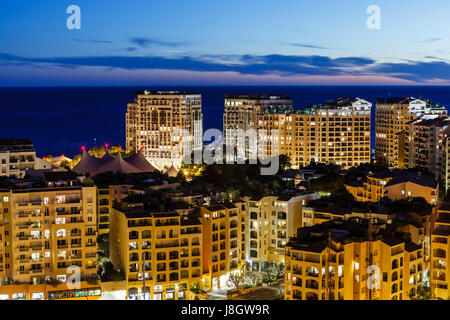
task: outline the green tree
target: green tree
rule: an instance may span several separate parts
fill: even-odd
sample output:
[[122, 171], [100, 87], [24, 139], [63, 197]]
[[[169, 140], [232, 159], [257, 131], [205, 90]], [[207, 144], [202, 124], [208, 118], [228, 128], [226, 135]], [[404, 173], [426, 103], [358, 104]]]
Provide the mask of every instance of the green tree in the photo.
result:
[[279, 156], [279, 165], [281, 170], [284, 171], [291, 168], [292, 166], [291, 162], [291, 158], [288, 155], [282, 154], [280, 155]]

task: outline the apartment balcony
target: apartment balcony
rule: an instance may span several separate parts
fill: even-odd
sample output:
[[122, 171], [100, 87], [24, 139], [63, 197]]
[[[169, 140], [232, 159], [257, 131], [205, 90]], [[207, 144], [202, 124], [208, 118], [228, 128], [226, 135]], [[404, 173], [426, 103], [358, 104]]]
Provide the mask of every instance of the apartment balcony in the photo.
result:
[[173, 221], [169, 221], [163, 222], [157, 220], [155, 223], [155, 226], [158, 227], [172, 226], [176, 226], [180, 224], [179, 223], [178, 220]]
[[[63, 210], [65, 211], [57, 211], [57, 215], [59, 216], [76, 215], [83, 213], [82, 212], [82, 210], [75, 210], [67, 211]], [[80, 222], [82, 222], [81, 220]]]
[[201, 233], [200, 230], [201, 229], [193, 228], [188, 228], [188, 230], [183, 229], [181, 230], [181, 234], [196, 234]]
[[94, 253], [87, 253], [85, 254], [85, 258], [97, 258], [97, 254], [96, 252]]
[[70, 233], [72, 234], [68, 234], [67, 237], [75, 238], [82, 237], [82, 233]]
[[159, 241], [155, 244], [155, 248], [165, 248], [178, 247], [179, 245], [178, 241], [166, 240], [168, 241]]
[[70, 199], [63, 201], [54, 200], [54, 204], [59, 205], [67, 205], [80, 204], [81, 202], [81, 198], [73, 198], [75, 199]]
[[17, 274], [18, 273], [21, 275], [26, 275], [30, 274], [30, 271], [28, 270], [17, 270]]
[[32, 237], [29, 235], [17, 235], [17, 240], [20, 241], [27, 241], [31, 240]]
[[20, 259], [16, 260], [19, 262], [17, 263], [24, 264], [29, 263], [31, 259], [29, 258], [25, 258], [27, 259]]
[[41, 207], [42, 205], [42, 201], [40, 200], [35, 200], [31, 201], [28, 201], [16, 202], [16, 207], [21, 209], [30, 207]]
[[66, 258], [69, 260], [73, 260], [82, 259], [82, 255], [80, 254], [76, 254], [78, 255], [71, 255]]
[[33, 274], [39, 274], [43, 273], [44, 270], [42, 269], [30, 269], [30, 273]]
[[42, 217], [42, 214], [40, 213], [25, 212], [26, 213], [21, 213], [15, 217], [19, 220], [27, 219], [27, 220], [31, 218], [37, 218]]

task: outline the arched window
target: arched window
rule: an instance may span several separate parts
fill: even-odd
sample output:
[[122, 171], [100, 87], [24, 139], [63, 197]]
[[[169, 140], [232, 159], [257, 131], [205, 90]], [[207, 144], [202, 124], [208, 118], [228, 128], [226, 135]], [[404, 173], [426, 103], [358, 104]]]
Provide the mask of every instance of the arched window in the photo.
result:
[[140, 234], [136, 231], [132, 231], [130, 232], [129, 233], [129, 239], [138, 239], [139, 235]]
[[397, 271], [394, 271], [392, 274], [391, 281], [395, 281], [398, 280], [398, 275]]
[[394, 269], [398, 268], [398, 260], [396, 259], [395, 258], [392, 262], [392, 269]]
[[397, 284], [393, 284], [392, 287], [391, 293], [393, 294], [397, 292], [398, 292], [398, 285]]
[[151, 231], [149, 230], [146, 230], [142, 231], [142, 237], [143, 239], [150, 238], [151, 238]]

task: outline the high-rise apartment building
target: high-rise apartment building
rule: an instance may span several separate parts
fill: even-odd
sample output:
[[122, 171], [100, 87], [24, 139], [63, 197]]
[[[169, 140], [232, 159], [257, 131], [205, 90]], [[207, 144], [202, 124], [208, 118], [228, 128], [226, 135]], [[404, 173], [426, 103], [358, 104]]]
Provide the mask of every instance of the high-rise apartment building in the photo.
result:
[[446, 114], [445, 108], [433, 106], [425, 101], [411, 97], [400, 97], [402, 98], [377, 99], [375, 118], [375, 154], [377, 162], [395, 168], [404, 168], [407, 164], [407, 158], [404, 145], [406, 141], [405, 133], [408, 129], [408, 123], [413, 120], [425, 115], [435, 115]]
[[[101, 295], [99, 289], [91, 290], [93, 287], [84, 282], [97, 279], [97, 224], [96, 211], [97, 203], [96, 198], [97, 194], [96, 187], [71, 186], [67, 187], [20, 189], [0, 191], [0, 219], [2, 238], [2, 264], [0, 283], [0, 295], [8, 295], [10, 299], [58, 299], [91, 295], [86, 290], [97, 296]], [[54, 288], [47, 284], [52, 283]]]
[[432, 293], [434, 298], [448, 300], [450, 297], [450, 276], [449, 267], [450, 260], [449, 256], [450, 250], [450, 206], [447, 204], [443, 204], [438, 211], [438, 217], [434, 224], [434, 229], [431, 238], [431, 277], [430, 277]]
[[30, 139], [0, 139], [0, 176], [12, 176], [18, 178], [23, 178], [28, 170], [33, 170], [35, 164], [36, 152]]
[[412, 121], [407, 124], [406, 136], [405, 143], [406, 167], [411, 168], [420, 167], [429, 169], [435, 176], [437, 178], [441, 176], [443, 159], [445, 154], [444, 142], [448, 133], [450, 121], [446, 117], [440, 117], [436, 115], [428, 117], [422, 117]]
[[405, 133], [405, 139], [404, 150], [406, 167], [411, 168], [419, 167], [427, 169], [434, 174], [435, 178], [442, 180], [446, 191], [449, 189], [450, 173], [449, 169], [450, 159], [449, 144], [450, 120], [444, 112], [441, 114], [421, 117], [408, 123], [408, 127]]
[[[371, 112], [371, 103], [359, 98], [342, 98], [320, 105], [316, 105], [297, 110], [287, 108], [268, 110], [259, 117], [258, 125], [260, 129], [265, 129], [267, 136], [260, 138], [265, 141], [266, 147], [257, 150], [264, 153], [259, 156], [263, 158], [270, 157], [274, 153], [273, 148], [278, 148], [278, 154], [283, 154], [289, 157], [294, 168], [308, 165], [312, 162], [333, 163], [346, 168], [370, 162], [371, 158], [370, 148]], [[278, 135], [276, 135], [274, 130], [278, 130]]]
[[160, 170], [173, 166], [180, 168], [184, 156], [189, 155], [194, 151], [202, 149], [203, 127], [202, 103], [200, 94], [188, 93], [181, 93], [177, 91], [160, 91], [156, 92], [144, 91], [137, 92], [134, 102], [128, 104], [126, 116], [126, 147], [128, 151], [132, 150], [138, 152], [142, 147], [146, 159]]
[[416, 244], [380, 234], [376, 241], [367, 238], [367, 225], [363, 227], [355, 222], [342, 222], [328, 222], [311, 228], [299, 229], [298, 238], [294, 238], [286, 245], [285, 286], [285, 300], [407, 300], [417, 295], [417, 290], [422, 285], [424, 264], [423, 249]]
[[[289, 96], [285, 95], [280, 96], [260, 94], [227, 94], [225, 101], [225, 109], [223, 119], [223, 128], [225, 145], [231, 147], [237, 147], [236, 152], [233, 157], [237, 156], [243, 158], [247, 158], [256, 151], [252, 145], [245, 138], [245, 132], [250, 129], [258, 130], [258, 117], [265, 111], [273, 108], [280, 107], [292, 106], [292, 101]], [[243, 142], [238, 146], [238, 141]]]

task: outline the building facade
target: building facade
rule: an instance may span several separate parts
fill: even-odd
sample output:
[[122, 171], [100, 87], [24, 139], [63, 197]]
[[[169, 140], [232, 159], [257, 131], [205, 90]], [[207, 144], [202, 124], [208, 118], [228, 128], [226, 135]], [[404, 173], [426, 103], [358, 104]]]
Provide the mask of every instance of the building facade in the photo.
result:
[[323, 230], [324, 232], [317, 241], [313, 237], [306, 241], [299, 241], [293, 238], [286, 246], [285, 287], [285, 300], [407, 300], [417, 295], [417, 290], [422, 284], [423, 279], [422, 275], [424, 262], [422, 249], [418, 245], [393, 238], [385, 238], [378, 240], [361, 240], [351, 239], [350, 230]]
[[202, 290], [204, 286], [202, 279], [202, 224], [198, 219], [185, 217], [176, 212], [152, 213], [142, 210], [121, 211], [113, 208], [110, 224], [110, 257], [115, 269], [119, 270], [125, 277], [127, 294], [127, 299], [164, 300], [176, 300], [193, 299], [195, 290]]
[[[0, 280], [0, 294], [18, 295], [30, 300], [33, 293], [38, 297], [56, 299], [61, 296], [54, 290], [45, 287], [47, 283], [66, 284], [64, 288], [65, 296], [76, 296], [75, 290], [82, 290], [82, 281], [97, 281], [97, 248], [96, 187], [75, 187], [20, 189], [0, 192], [0, 206], [3, 234], [3, 267]], [[40, 285], [45, 291], [36, 291], [34, 285]], [[87, 286], [86, 288], [93, 288], [96, 286]], [[50, 292], [54, 295], [49, 297]]]
[[305, 194], [246, 198], [247, 210], [245, 222], [246, 238], [246, 256], [248, 268], [254, 271], [260, 271], [266, 268], [270, 264], [275, 263], [278, 265], [284, 263], [284, 246], [288, 241], [289, 237], [293, 236], [298, 228], [302, 226], [303, 206], [310, 200], [320, 198], [316, 193], [305, 193]]
[[322, 105], [313, 106], [298, 110], [290, 108], [282, 110], [269, 110], [259, 117], [258, 128], [266, 130], [266, 135], [261, 138], [266, 146], [259, 151], [263, 153], [259, 156], [266, 159], [276, 152], [271, 149], [276, 148], [279, 154], [289, 155], [293, 167], [298, 168], [308, 165], [312, 162], [333, 163], [346, 168], [370, 162], [371, 158], [370, 146], [371, 140], [370, 132], [371, 128], [371, 103], [359, 98], [341, 98]]
[[[258, 150], [254, 150], [254, 145], [250, 144], [245, 138], [245, 132], [249, 130], [258, 130], [259, 116], [266, 110], [273, 108], [287, 106], [292, 106], [292, 101], [289, 96], [264, 95], [254, 94], [256, 95], [238, 94], [236, 95], [228, 94], [225, 100], [225, 108], [223, 118], [224, 141], [227, 148], [237, 148], [236, 153], [233, 153], [233, 161], [236, 156], [243, 158], [248, 158]], [[239, 146], [238, 141], [244, 141]]]
[[206, 288], [210, 290], [228, 286], [228, 281], [230, 273], [240, 272], [244, 261], [243, 256], [245, 240], [244, 227], [242, 223], [243, 213], [241, 204], [230, 204], [224, 203], [201, 207], [201, 214], [203, 245], [203, 252], [202, 256], [203, 264], [203, 274], [205, 281]]
[[439, 197], [439, 183], [438, 181], [422, 175], [419, 173], [413, 173], [397, 170], [386, 170], [375, 173], [364, 180], [354, 182], [346, 185], [346, 189], [354, 196], [357, 201], [364, 202], [379, 202], [382, 198], [386, 197], [392, 200], [410, 199], [416, 197], [423, 197], [429, 203], [433, 205], [437, 204]]
[[434, 174], [436, 179], [441, 179], [447, 192], [449, 188], [449, 181], [450, 177], [449, 170], [449, 160], [450, 158], [448, 137], [450, 132], [450, 120], [445, 113], [439, 115], [425, 116], [412, 121], [408, 123], [408, 130], [406, 131], [405, 146], [406, 164], [408, 168], [413, 168], [418, 167], [427, 169]]
[[400, 98], [378, 99], [376, 104], [375, 121], [375, 156], [378, 163], [387, 165], [392, 168], [405, 168], [408, 162], [405, 147], [406, 140], [405, 133], [408, 129], [408, 123], [413, 120], [425, 115], [438, 115], [447, 114], [445, 108], [432, 106], [425, 101], [411, 97], [402, 97]]
[[23, 178], [27, 171], [34, 169], [35, 164], [36, 152], [30, 139], [0, 139], [0, 176], [10, 176], [18, 178]]
[[202, 150], [203, 140], [203, 119], [201, 94], [182, 93], [175, 91], [163, 91], [153, 92], [146, 91], [137, 93], [134, 102], [128, 104], [126, 116], [126, 150], [138, 152], [142, 148], [147, 160], [159, 170], [173, 166], [180, 168], [184, 156], [189, 155], [194, 151]]
[[448, 300], [450, 297], [450, 273], [448, 268], [450, 261], [449, 257], [450, 247], [450, 207], [448, 204], [444, 204], [439, 208], [438, 217], [434, 224], [434, 229], [431, 236], [431, 285], [432, 293], [434, 298]]

